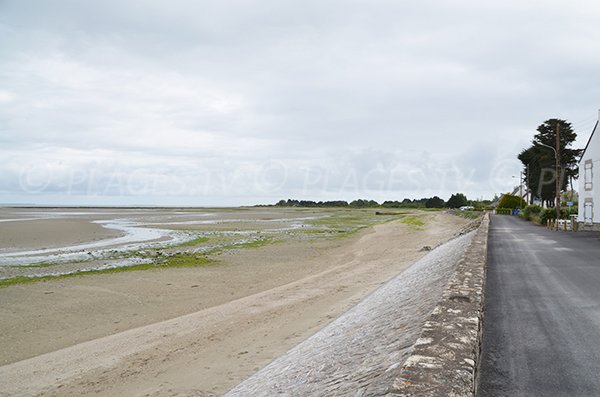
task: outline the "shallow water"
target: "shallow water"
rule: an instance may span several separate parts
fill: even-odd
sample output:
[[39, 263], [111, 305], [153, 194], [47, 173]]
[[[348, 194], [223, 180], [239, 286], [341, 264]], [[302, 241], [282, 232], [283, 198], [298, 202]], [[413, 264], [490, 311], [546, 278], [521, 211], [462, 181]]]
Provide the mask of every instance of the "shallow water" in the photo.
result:
[[[109, 267], [121, 267], [152, 262], [147, 258], [122, 258], [141, 250], [166, 248], [180, 244], [202, 236], [227, 238], [227, 245], [237, 245], [247, 243], [260, 238], [259, 229], [261, 234], [275, 234], [304, 227], [306, 222], [323, 216], [314, 216], [266, 219], [230, 217], [232, 213], [207, 212], [159, 211], [142, 209], [138, 210], [108, 211], [103, 210], [91, 211], [59, 211], [53, 210], [13, 211], [1, 222], [19, 222], [43, 219], [70, 219], [82, 217], [81, 221], [99, 224], [105, 228], [117, 231], [121, 235], [100, 240], [48, 248], [15, 250], [11, 247], [3, 247], [7, 252], [0, 248], [0, 279], [19, 276], [30, 276], [34, 277], [74, 273], [91, 270], [100, 270]], [[252, 225], [281, 223], [267, 229], [260, 228], [245, 230], [175, 230], [167, 228], [172, 225], [197, 225], [238, 224], [241, 223]], [[188, 251], [200, 253], [219, 248], [219, 244], [191, 249]], [[254, 217], [274, 214], [266, 212], [253, 213]]]

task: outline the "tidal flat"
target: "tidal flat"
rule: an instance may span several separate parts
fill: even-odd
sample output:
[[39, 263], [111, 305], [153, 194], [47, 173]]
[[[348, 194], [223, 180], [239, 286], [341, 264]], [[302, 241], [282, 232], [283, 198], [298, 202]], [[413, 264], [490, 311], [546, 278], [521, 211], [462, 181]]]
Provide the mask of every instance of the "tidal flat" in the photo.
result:
[[[6, 282], [0, 290], [0, 389], [7, 395], [136, 395], [143, 389], [147, 395], [221, 395], [328, 324], [392, 278], [397, 276], [428, 252], [424, 247], [435, 247], [454, 237], [470, 221], [444, 212], [406, 210], [378, 216], [375, 210], [279, 208], [258, 208], [219, 209], [2, 209], [0, 220], [2, 275]], [[129, 260], [145, 260], [149, 262], [112, 268], [98, 269], [102, 264]], [[406, 318], [407, 323], [418, 324], [423, 318]], [[16, 271], [23, 272], [23, 279], [14, 279]], [[45, 271], [60, 273], [43, 276]]]
[[284, 209], [263, 207], [258, 208], [182, 209], [125, 209], [7, 208], [0, 209], [0, 286], [70, 275], [131, 270], [143, 270], [156, 267], [205, 265], [214, 262], [210, 257], [225, 250], [248, 248], [290, 240], [310, 240], [345, 236], [362, 228], [394, 219], [399, 215], [375, 216], [372, 210]]

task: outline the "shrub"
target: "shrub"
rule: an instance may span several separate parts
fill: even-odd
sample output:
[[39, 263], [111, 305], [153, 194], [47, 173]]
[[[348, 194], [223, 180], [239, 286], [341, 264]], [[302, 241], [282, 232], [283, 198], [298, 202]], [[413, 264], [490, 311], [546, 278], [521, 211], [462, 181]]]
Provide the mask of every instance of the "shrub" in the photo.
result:
[[523, 199], [517, 196], [509, 194], [505, 194], [502, 198], [498, 204], [498, 208], [519, 209], [517, 208], [525, 207], [526, 203]]
[[538, 217], [542, 210], [541, 206], [535, 205], [528, 205], [528, 206], [524, 208], [520, 215], [523, 219], [527, 221], [531, 221]]
[[[540, 224], [545, 225], [548, 220], [552, 220], [556, 219], [556, 212], [555, 208], [547, 208], [542, 211], [540, 215]], [[560, 219], [565, 219], [569, 217], [569, 214], [568, 209], [561, 208], [560, 215]]]

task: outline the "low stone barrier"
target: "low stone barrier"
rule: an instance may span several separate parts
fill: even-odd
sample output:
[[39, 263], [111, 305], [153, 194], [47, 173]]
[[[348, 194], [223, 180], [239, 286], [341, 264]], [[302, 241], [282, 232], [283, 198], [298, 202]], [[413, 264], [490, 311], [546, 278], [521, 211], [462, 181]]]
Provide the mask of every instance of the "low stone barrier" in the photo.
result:
[[414, 345], [412, 354], [404, 363], [399, 375], [386, 395], [402, 397], [415, 396], [425, 397], [432, 396], [473, 396], [476, 391], [476, 375], [480, 352], [484, 299], [485, 268], [487, 253], [487, 243], [489, 223], [489, 215], [485, 214], [481, 222], [470, 246], [459, 262], [455, 272], [444, 292], [440, 301], [426, 322], [421, 335]]

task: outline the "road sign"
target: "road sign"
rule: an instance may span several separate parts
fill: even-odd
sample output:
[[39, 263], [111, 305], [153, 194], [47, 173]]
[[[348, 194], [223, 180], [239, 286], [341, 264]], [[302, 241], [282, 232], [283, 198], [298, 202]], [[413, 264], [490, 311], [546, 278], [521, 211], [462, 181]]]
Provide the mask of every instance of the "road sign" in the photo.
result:
[[569, 207], [571, 207], [575, 204], [571, 201], [569, 201], [565, 204]]

